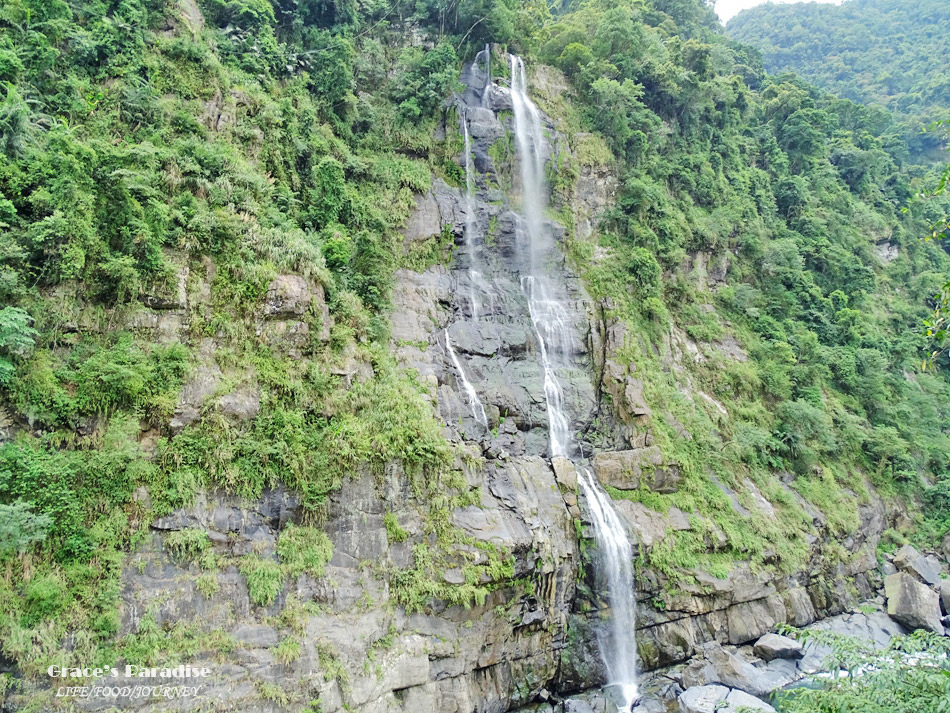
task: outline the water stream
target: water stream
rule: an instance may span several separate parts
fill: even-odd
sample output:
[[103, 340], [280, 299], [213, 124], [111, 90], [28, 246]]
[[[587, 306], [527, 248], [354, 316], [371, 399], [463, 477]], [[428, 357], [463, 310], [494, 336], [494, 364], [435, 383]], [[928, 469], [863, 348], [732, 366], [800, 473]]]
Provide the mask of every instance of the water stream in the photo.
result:
[[473, 321], [478, 322], [481, 306], [481, 300], [475, 283], [482, 276], [474, 269], [475, 255], [475, 234], [477, 230], [474, 195], [475, 183], [471, 144], [467, 116], [463, 113], [461, 119], [464, 140], [466, 189], [464, 202], [465, 218], [463, 237], [468, 260], [469, 302]]
[[458, 375], [458, 380], [462, 387], [476, 422], [482, 427], [487, 429], [488, 425], [486, 412], [482, 403], [477, 394], [476, 390], [469, 380], [456, 353], [447, 329], [444, 333], [446, 345], [446, 351], [449, 356]]
[[[544, 139], [540, 112], [527, 93], [524, 63], [519, 57], [511, 55], [511, 94], [517, 152], [520, 160], [522, 198], [523, 240], [528, 274], [522, 276], [521, 285], [527, 299], [544, 375], [544, 388], [549, 422], [550, 456], [570, 458], [575, 450], [568, 413], [565, 408], [563, 387], [558, 377], [558, 369], [566, 365], [571, 356], [572, 344], [568, 305], [547, 273], [546, 264], [552, 257], [553, 242], [544, 221], [547, 204], [544, 174]], [[585, 495], [598, 547], [598, 573], [605, 581], [612, 616], [610, 626], [599, 633], [598, 641], [608, 676], [608, 687], [619, 710], [628, 712], [638, 695], [636, 676], [635, 605], [631, 546], [621, 519], [613, 508], [609, 498], [589, 471], [578, 467], [580, 483]]]

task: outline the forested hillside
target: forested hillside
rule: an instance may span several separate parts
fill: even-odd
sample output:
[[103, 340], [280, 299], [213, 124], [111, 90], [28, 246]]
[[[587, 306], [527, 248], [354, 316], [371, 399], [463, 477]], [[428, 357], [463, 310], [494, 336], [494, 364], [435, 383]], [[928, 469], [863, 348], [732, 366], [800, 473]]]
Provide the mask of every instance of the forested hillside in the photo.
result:
[[[455, 94], [461, 67], [489, 42], [527, 57], [556, 87], [537, 81], [537, 101], [570, 146], [547, 169], [567, 260], [601, 313], [624, 324], [628, 338], [611, 357], [637, 375], [652, 413], [650, 439], [683, 473], [679, 493], [610, 489], [613, 497], [688, 513], [692, 528], [666, 534], [641, 563], [677, 586], [703, 567], [725, 578], [736, 564], [791, 575], [813, 558], [815, 522], [834, 535], [821, 561], [850, 561], [842, 542], [858, 527], [860, 510], [878, 495], [908, 512], [881, 549], [912, 541], [938, 545], [950, 529], [950, 361], [920, 366], [935, 345], [920, 328], [950, 271], [946, 247], [920, 239], [948, 209], [940, 200], [905, 207], [930, 178], [908, 160], [904, 139], [913, 132], [877, 106], [923, 117], [946, 105], [947, 3], [852, 0], [841, 7], [769, 7], [742, 14], [722, 33], [709, 6], [698, 0], [588, 0], [553, 9], [530, 0], [352, 2], [347, 0], [3, 0], [0, 23], [0, 659], [15, 676], [40, 676], [61, 654], [64, 640], [82, 660], [194, 652], [208, 636], [199, 628], [121, 628], [120, 581], [127, 558], [151, 536], [150, 524], [215, 492], [255, 499], [279, 484], [300, 498], [302, 522], [283, 531], [276, 553], [220, 557], [201, 532], [179, 529], [164, 545], [177, 559], [190, 558], [210, 600], [222, 571], [238, 571], [258, 604], [268, 605], [303, 572], [321, 577], [333, 550], [321, 528], [329, 498], [362, 472], [405, 476], [404, 493], [427, 507], [403, 569], [375, 570], [396, 605], [421, 611], [432, 599], [474, 607], [511, 575], [509, 553], [465, 539], [449, 523], [449, 512], [478, 501], [460, 473], [496, 456], [497, 449], [467, 448], [434, 409], [427, 384], [395, 359], [389, 333], [395, 272], [454, 266], [453, 228], [408, 247], [400, 231], [436, 180], [464, 188]], [[569, 207], [580, 174], [609, 173], [616, 188], [593, 235], [579, 237]], [[747, 518], [729, 497], [750, 506], [753, 494], [771, 503], [772, 517]], [[454, 549], [474, 552], [459, 579], [443, 575]], [[605, 416], [584, 433], [592, 444], [609, 437]], [[511, 137], [493, 146], [493, 160], [510, 161]], [[411, 537], [387, 512], [390, 542]], [[894, 69], [900, 52], [914, 57], [906, 72]], [[496, 61], [496, 80], [505, 82], [509, 68]], [[272, 327], [293, 312], [290, 332]], [[308, 299], [288, 308], [305, 283]]]
[[919, 135], [923, 127], [946, 117], [950, 100], [950, 83], [944, 59], [950, 51], [950, 40], [942, 30], [950, 20], [950, 6], [940, 0], [849, 0], [839, 5], [815, 3], [763, 4], [742, 12], [728, 23], [728, 35], [759, 50], [768, 73], [793, 71], [810, 82], [840, 97], [893, 112], [913, 152], [930, 152], [942, 145], [939, 137], [930, 138]]

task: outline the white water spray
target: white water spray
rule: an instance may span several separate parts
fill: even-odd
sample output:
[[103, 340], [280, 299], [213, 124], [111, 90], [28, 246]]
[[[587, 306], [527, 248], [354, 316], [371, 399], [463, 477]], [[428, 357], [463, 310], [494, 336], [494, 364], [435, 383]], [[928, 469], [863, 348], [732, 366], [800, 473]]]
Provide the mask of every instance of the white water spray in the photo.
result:
[[[522, 288], [527, 298], [544, 374], [544, 387], [548, 413], [551, 456], [571, 457], [573, 446], [569, 416], [564, 406], [564, 392], [557, 375], [557, 367], [566, 365], [572, 350], [571, 328], [566, 319], [567, 307], [544, 272], [544, 260], [550, 256], [552, 244], [544, 225], [546, 198], [544, 175], [544, 141], [540, 112], [527, 94], [524, 63], [519, 57], [511, 55], [511, 93], [516, 141], [521, 167], [522, 210], [528, 254], [529, 274], [522, 277]], [[637, 699], [634, 583], [632, 568], [632, 551], [624, 526], [606, 494], [588, 471], [580, 469], [579, 478], [590, 511], [601, 566], [599, 572], [605, 578], [612, 617], [609, 630], [599, 633], [600, 652], [607, 670], [609, 687], [619, 711], [628, 711]]]
[[476, 390], [468, 379], [453, 346], [447, 329], [444, 333], [446, 345], [446, 350], [456, 370], [460, 382], [476, 422], [484, 428], [488, 427], [487, 416], [484, 407], [477, 394]]

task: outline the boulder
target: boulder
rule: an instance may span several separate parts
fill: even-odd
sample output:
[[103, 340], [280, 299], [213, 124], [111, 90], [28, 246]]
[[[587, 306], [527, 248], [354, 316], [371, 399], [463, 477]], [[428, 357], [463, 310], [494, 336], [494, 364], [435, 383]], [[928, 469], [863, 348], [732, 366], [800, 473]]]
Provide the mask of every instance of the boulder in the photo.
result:
[[775, 709], [771, 706], [756, 698], [741, 691], [731, 690], [725, 686], [712, 685], [691, 687], [678, 696], [679, 709], [681, 713], [735, 713], [739, 710], [760, 711], [764, 713], [775, 713]]
[[789, 683], [789, 677], [763, 667], [759, 668], [744, 660], [738, 656], [725, 650], [715, 641], [702, 646], [702, 659], [695, 660], [683, 671], [682, 684], [686, 687], [696, 687], [712, 684], [719, 684], [744, 691], [754, 695], [764, 696]]
[[944, 613], [950, 615], [950, 580], [943, 580], [939, 591]]
[[260, 410], [260, 392], [255, 386], [247, 386], [238, 389], [217, 399], [217, 406], [224, 415], [236, 421], [246, 421], [255, 418]]
[[911, 545], [905, 545], [894, 556], [893, 563], [897, 570], [907, 573], [920, 581], [932, 586], [940, 583], [941, 564], [934, 558], [924, 556]]
[[567, 699], [564, 703], [563, 707], [564, 713], [594, 713], [593, 709], [589, 703], [583, 700], [577, 699]]
[[715, 685], [689, 687], [678, 698], [680, 713], [714, 713], [718, 708], [718, 704], [726, 699], [730, 691], [725, 686]]
[[760, 638], [754, 645], [753, 650], [756, 656], [767, 661], [771, 661], [778, 658], [787, 659], [803, 657], [803, 646], [798, 642], [791, 638], [771, 633]]
[[662, 455], [658, 447], [651, 446], [644, 448], [595, 454], [593, 462], [594, 471], [602, 484], [624, 490], [635, 490], [643, 483], [656, 493], [671, 493], [677, 491], [682, 477], [677, 465], [664, 465]]
[[940, 634], [944, 633], [940, 615], [940, 599], [937, 593], [904, 572], [899, 572], [886, 577], [884, 582], [888, 614], [902, 624], [912, 629], [925, 629]]
[[742, 644], [756, 640], [773, 629], [776, 624], [783, 623], [787, 620], [788, 615], [782, 595], [774, 594], [764, 598], [733, 605], [727, 611], [730, 644]]

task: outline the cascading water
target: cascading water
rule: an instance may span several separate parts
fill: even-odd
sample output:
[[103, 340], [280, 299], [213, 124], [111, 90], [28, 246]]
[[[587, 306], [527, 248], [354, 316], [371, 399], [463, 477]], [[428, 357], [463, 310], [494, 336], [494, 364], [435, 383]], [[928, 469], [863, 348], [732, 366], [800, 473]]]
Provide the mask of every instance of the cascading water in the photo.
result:
[[475, 177], [470, 136], [467, 116], [462, 112], [462, 129], [464, 138], [466, 190], [464, 202], [465, 219], [463, 236], [468, 262], [469, 299], [472, 319], [475, 323], [479, 320], [483, 306], [483, 297], [487, 297], [489, 301], [489, 307], [493, 310], [493, 305], [491, 287], [480, 272], [476, 268], [475, 242], [478, 231], [476, 217], [475, 190]]
[[444, 334], [446, 345], [446, 351], [452, 362], [458, 375], [458, 379], [465, 393], [474, 417], [478, 424], [487, 429], [488, 424], [487, 420], [487, 416], [483, 405], [479, 398], [475, 389], [467, 377], [453, 346], [447, 329]]
[[635, 597], [633, 584], [632, 549], [624, 527], [606, 494], [596, 483], [591, 473], [582, 467], [578, 479], [584, 492], [593, 521], [598, 557], [602, 562], [598, 572], [606, 577], [612, 615], [609, 637], [601, 636], [598, 641], [602, 658], [607, 669], [608, 684], [615, 684], [619, 707], [626, 711], [637, 698], [635, 633]]
[[482, 89], [481, 101], [481, 105], [486, 108], [490, 107], [492, 82], [491, 77], [491, 45], [486, 43], [484, 49], [477, 54], [475, 59], [476, 63], [481, 61], [483, 55], [485, 59], [485, 70], [486, 78], [485, 83]]
[[[571, 331], [566, 319], [567, 306], [544, 271], [544, 260], [551, 257], [551, 240], [544, 226], [546, 195], [544, 184], [544, 141], [540, 112], [527, 94], [525, 68], [521, 58], [511, 55], [511, 94], [516, 142], [521, 168], [523, 232], [527, 242], [528, 274], [522, 277], [521, 284], [527, 298], [531, 320], [535, 330], [544, 376], [544, 388], [548, 412], [551, 456], [571, 457], [573, 448], [569, 416], [565, 408], [563, 388], [557, 374], [558, 367], [565, 364], [571, 353]], [[628, 711], [637, 699], [634, 583], [632, 568], [632, 550], [623, 524], [607, 496], [587, 469], [579, 469], [579, 478], [591, 514], [601, 567], [599, 573], [605, 576], [612, 615], [610, 630], [599, 634], [599, 646], [609, 677], [608, 685], [619, 710]]]

